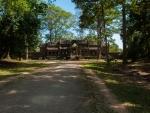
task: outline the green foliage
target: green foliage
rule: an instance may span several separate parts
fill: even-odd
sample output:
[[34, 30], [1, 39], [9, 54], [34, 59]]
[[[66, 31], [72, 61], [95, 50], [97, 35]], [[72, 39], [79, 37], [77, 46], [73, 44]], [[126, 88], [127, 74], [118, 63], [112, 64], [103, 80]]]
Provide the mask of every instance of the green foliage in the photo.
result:
[[[80, 18], [80, 27], [85, 28], [94, 29], [92, 30], [97, 30], [97, 27], [102, 27], [102, 24], [104, 20], [102, 20], [103, 17], [102, 12], [102, 6], [105, 10], [104, 15], [105, 22], [108, 29], [109, 29], [113, 26], [110, 25], [114, 23], [113, 22], [119, 15], [117, 14], [119, 14], [114, 5], [114, 2], [109, 0], [110, 1], [104, 0], [106, 1], [100, 0], [94, 0], [96, 1], [88, 0], [90, 1], [84, 0], [83, 1], [77, 0], [73, 0], [73, 2], [75, 2], [77, 6], [81, 11], [82, 12]], [[99, 20], [101, 21], [101, 25], [100, 26], [96, 26], [98, 25], [97, 21], [99, 16], [100, 16]]]
[[[121, 33], [123, 44], [123, 59], [125, 63], [127, 60], [127, 55], [128, 53], [128, 57], [133, 59], [134, 60], [138, 58], [149, 57], [150, 59], [150, 33], [149, 35], [150, 31], [149, 32], [150, 26], [150, 19], [149, 10], [150, 2], [147, 0], [140, 0], [142, 1], [134, 0], [130, 0], [132, 1], [126, 0], [93, 0], [72, 0], [77, 6], [81, 11], [80, 22], [80, 27], [83, 28], [91, 29], [97, 31], [98, 37], [98, 39], [103, 40], [105, 40], [105, 45], [112, 35], [114, 33], [121, 31]], [[110, 51], [115, 51], [115, 48], [117, 51], [118, 46], [114, 44], [113, 43]]]
[[[46, 35], [46, 39], [52, 41], [62, 39], [71, 39], [76, 38], [72, 32], [77, 24], [77, 20], [75, 16], [70, 13], [65, 11], [59, 7], [51, 4], [53, 0], [49, 0], [45, 3], [44, 0], [0, 0], [0, 58], [10, 57], [9, 55], [17, 57], [22, 57], [25, 52], [28, 48], [30, 52], [34, 51], [38, 45], [40, 41], [39, 37], [42, 23], [44, 30], [48, 30], [50, 32]], [[147, 0], [140, 0], [142, 1], [136, 0], [93, 0], [72, 0], [80, 10], [81, 12], [79, 19], [80, 19], [79, 26], [80, 24], [80, 30], [78, 27], [77, 29], [80, 33], [80, 38], [84, 37], [82, 34], [84, 29], [88, 31], [93, 31], [94, 35], [89, 33], [85, 38], [92, 40], [98, 41], [100, 48], [102, 44], [107, 45], [111, 38], [113, 33], [121, 31], [121, 35], [123, 40], [124, 50], [123, 48], [123, 53], [128, 53], [128, 57], [134, 59], [146, 57], [150, 57], [150, 30], [150, 17], [149, 10], [150, 2]], [[117, 45], [112, 44], [111, 52], [117, 50]], [[98, 36], [96, 40], [96, 31]], [[126, 54], [123, 54], [124, 58], [126, 57]]]
[[0, 58], [4, 58], [10, 55], [12, 56], [19, 57], [23, 57], [21, 56], [25, 53], [25, 49], [28, 48], [29, 48], [30, 51], [34, 50], [37, 46], [39, 41], [39, 31], [41, 24], [41, 18], [45, 12], [45, 10], [47, 6], [46, 4], [38, 0], [1, 0], [0, 3], [0, 18], [0, 36], [1, 34], [0, 41]]
[[111, 44], [109, 48], [109, 52], [113, 53], [120, 52], [121, 52], [121, 49], [119, 49], [118, 45], [114, 43], [112, 44]]
[[142, 1], [138, 3], [136, 2], [135, 6], [129, 10], [128, 24], [127, 22], [128, 26], [127, 25], [128, 29], [127, 31], [128, 37], [128, 43], [127, 41], [128, 47], [128, 56], [130, 59], [131, 57], [133, 61], [139, 58], [150, 58], [150, 49], [149, 51], [150, 45], [150, 20], [149, 9], [150, 3], [145, 1]]
[[100, 51], [102, 47], [102, 46], [106, 48], [105, 54], [103, 54], [106, 58], [109, 63], [109, 57], [108, 52], [109, 54], [108, 40], [111, 36], [112, 38], [113, 33], [117, 31], [119, 29], [116, 29], [115, 21], [118, 19], [119, 15], [118, 9], [116, 8], [115, 1], [113, 0], [87, 0], [73, 0], [77, 6], [81, 11], [80, 22], [80, 27], [83, 28], [95, 30], [97, 33], [97, 41], [99, 45], [99, 49], [97, 51], [98, 55], [97, 58], [100, 58], [102, 56], [102, 52]]
[[119, 47], [115, 42], [115, 40], [111, 39], [109, 42], [109, 52], [112, 53], [122, 52], [122, 51]]
[[47, 10], [47, 14], [45, 20], [45, 24], [46, 28], [49, 32], [50, 33], [46, 35], [48, 36], [46, 37], [48, 41], [52, 41], [62, 39], [68, 39], [70, 36], [70, 38], [73, 37], [73, 33], [71, 33], [70, 29], [73, 28], [75, 21], [74, 23], [75, 19], [74, 16], [69, 12], [68, 12], [57, 6], [53, 5], [49, 5]]

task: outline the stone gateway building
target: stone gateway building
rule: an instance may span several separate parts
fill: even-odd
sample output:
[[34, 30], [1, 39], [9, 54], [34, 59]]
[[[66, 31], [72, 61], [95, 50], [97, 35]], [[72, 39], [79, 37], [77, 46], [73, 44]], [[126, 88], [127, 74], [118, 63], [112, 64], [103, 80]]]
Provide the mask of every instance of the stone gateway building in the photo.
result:
[[41, 44], [40, 51], [40, 52], [42, 56], [42, 58], [47, 59], [53, 59], [51, 58], [57, 59], [55, 58], [62, 59], [76, 59], [85, 58], [83, 59], [90, 58], [97, 58], [98, 54], [98, 48], [99, 48], [97, 43], [95, 42], [84, 40], [61, 40], [57, 42], [49, 42], [42, 45]]

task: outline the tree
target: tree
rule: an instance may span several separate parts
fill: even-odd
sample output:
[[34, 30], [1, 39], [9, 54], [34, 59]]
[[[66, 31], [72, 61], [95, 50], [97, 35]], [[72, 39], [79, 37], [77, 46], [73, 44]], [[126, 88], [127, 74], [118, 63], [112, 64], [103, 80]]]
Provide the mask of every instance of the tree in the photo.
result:
[[63, 39], [68, 39], [68, 36], [73, 36], [73, 33], [71, 33], [70, 29], [72, 29], [74, 25], [75, 22], [74, 17], [71, 13], [64, 10], [57, 6], [53, 5], [49, 5], [47, 10], [47, 14], [45, 20], [45, 24], [46, 28], [49, 32], [47, 36], [47, 40], [51, 42], [52, 41]]
[[37, 45], [38, 41], [38, 37], [40, 26], [41, 18], [40, 18], [44, 12], [45, 8], [46, 8], [46, 4], [42, 3], [41, 1], [35, 0], [1, 0], [0, 3], [0, 11], [1, 16], [0, 25], [0, 36], [1, 34], [0, 40], [1, 44], [0, 42], [1, 51], [0, 56], [2, 58], [9, 58], [11, 53], [11, 56], [15, 56], [22, 57], [23, 53], [26, 52], [26, 59], [28, 59], [28, 49], [33, 50]]
[[[114, 27], [113, 27], [109, 25], [113, 24], [114, 19], [117, 18], [118, 13], [114, 7], [114, 2], [110, 0], [94, 0], [96, 1], [91, 0], [87, 1], [88, 0], [79, 1], [81, 0], [73, 0], [73, 2], [75, 2], [77, 6], [78, 9], [79, 7], [82, 11], [82, 15], [80, 17], [80, 27], [90, 29], [94, 27], [94, 28], [97, 32], [98, 44], [99, 45], [98, 52], [98, 59], [101, 55], [101, 46], [105, 44], [102, 43], [105, 43], [106, 51], [107, 49], [105, 56], [106, 54], [107, 61], [109, 60], [108, 55], [108, 40], [107, 38], [112, 35], [112, 32], [109, 31], [113, 31]], [[108, 31], [110, 32], [107, 32]]]
[[116, 44], [114, 39], [110, 39], [109, 44], [109, 52], [111, 53], [115, 53], [122, 52], [122, 51], [117, 44]]
[[126, 28], [126, 0], [122, 0], [121, 4], [122, 8], [122, 29], [121, 34], [123, 41], [123, 64], [126, 64], [127, 62], [127, 41]]
[[101, 46], [101, 26], [102, 28], [101, 23], [101, 19], [100, 15], [101, 16], [99, 11], [101, 11], [100, 6], [99, 8], [99, 3], [96, 1], [90, 1], [82, 0], [84, 1], [77, 0], [73, 0], [77, 6], [77, 9], [78, 7], [81, 11], [80, 22], [80, 26], [83, 30], [83, 28], [86, 29], [91, 29], [91, 28], [97, 31], [98, 45], [99, 45], [98, 50], [98, 57], [97, 55], [98, 59], [101, 55], [100, 51], [101, 49], [100, 50]]
[[15, 38], [15, 31], [18, 29], [17, 24], [18, 26], [18, 21], [25, 12], [27, 12], [29, 7], [28, 6], [27, 1], [23, 0], [20, 1], [16, 0], [6, 0], [8, 1], [1, 0], [1, 7], [2, 5], [1, 10], [2, 17], [1, 24], [1, 29], [0, 33], [2, 37], [1, 38], [2, 44], [3, 42], [2, 47], [4, 52], [2, 53], [4, 53], [4, 57], [10, 58], [10, 54], [9, 56], [12, 46], [13, 38]]
[[43, 17], [46, 12], [47, 5], [44, 3], [40, 2], [36, 0], [33, 1], [29, 0], [30, 5], [30, 9], [25, 15], [24, 13], [23, 20], [22, 22], [21, 20], [19, 25], [20, 25], [21, 34], [23, 34], [25, 47], [25, 54], [26, 52], [25, 58], [28, 59], [28, 52], [30, 49], [30, 51], [35, 49], [38, 45], [39, 41], [39, 31], [41, 27], [41, 23], [42, 15]]
[[149, 17], [150, 19], [149, 10], [150, 2], [146, 0], [141, 0], [143, 1], [136, 1], [130, 5], [132, 6], [130, 10], [129, 11], [129, 16], [127, 22], [127, 30], [128, 38], [127, 42], [128, 48], [128, 57], [132, 59], [132, 61], [135, 61], [140, 58], [150, 58], [150, 49], [149, 51], [150, 45], [150, 24]]

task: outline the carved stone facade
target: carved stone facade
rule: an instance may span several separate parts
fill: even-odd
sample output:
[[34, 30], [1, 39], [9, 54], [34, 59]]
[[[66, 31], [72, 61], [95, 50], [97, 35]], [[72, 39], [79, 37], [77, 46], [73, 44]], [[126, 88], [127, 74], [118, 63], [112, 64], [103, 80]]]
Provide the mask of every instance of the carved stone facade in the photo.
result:
[[49, 42], [42, 45], [40, 49], [40, 51], [42, 55], [43, 58], [51, 59], [52, 58], [69, 59], [73, 59], [86, 58], [97, 58], [98, 54], [98, 44], [95, 42], [93, 42], [85, 40], [60, 40], [60, 41], [53, 43]]

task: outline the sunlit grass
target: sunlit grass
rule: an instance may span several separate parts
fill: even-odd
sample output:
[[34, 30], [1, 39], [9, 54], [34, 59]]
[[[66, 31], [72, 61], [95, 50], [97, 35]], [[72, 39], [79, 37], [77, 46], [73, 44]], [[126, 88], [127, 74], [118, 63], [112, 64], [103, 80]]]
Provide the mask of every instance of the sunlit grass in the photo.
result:
[[91, 69], [96, 71], [98, 77], [99, 77], [104, 80], [108, 88], [115, 94], [118, 99], [122, 104], [123, 105], [127, 107], [129, 111], [129, 113], [150, 113], [150, 90], [141, 85], [140, 85], [136, 83], [136, 79], [130, 79], [132, 78], [131, 76], [133, 75], [127, 76], [121, 73], [115, 69], [121, 66], [121, 64], [119, 63], [113, 64], [107, 65], [107, 64], [103, 62], [104, 63], [90, 63], [83, 66], [86, 68]]
[[39, 68], [48, 66], [50, 64], [43, 62], [45, 61], [20, 61], [22, 62], [16, 61], [0, 61], [0, 79], [3, 78], [11, 76], [15, 76], [21, 74], [27, 73], [28, 71], [28, 73], [33, 71], [34, 70]]

